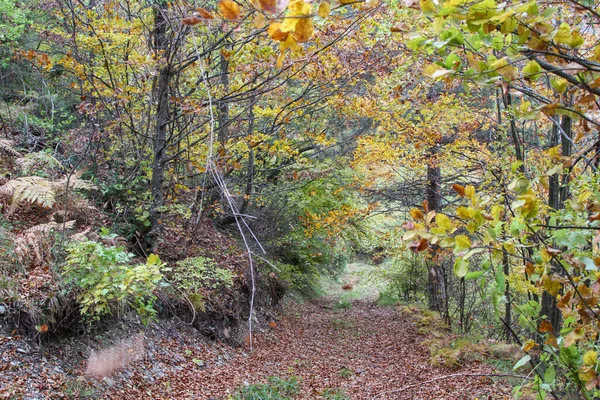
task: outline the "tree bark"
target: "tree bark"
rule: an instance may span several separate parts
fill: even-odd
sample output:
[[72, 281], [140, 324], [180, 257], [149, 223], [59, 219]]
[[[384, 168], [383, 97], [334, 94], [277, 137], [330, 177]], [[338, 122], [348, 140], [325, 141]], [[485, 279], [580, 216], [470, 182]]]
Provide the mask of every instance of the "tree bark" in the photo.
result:
[[168, 54], [167, 22], [165, 16], [166, 4], [160, 3], [155, 10], [153, 48], [156, 54], [161, 56], [164, 65], [160, 67], [156, 88], [156, 110], [154, 134], [152, 139], [153, 149], [151, 189], [152, 201], [149, 218], [151, 225], [151, 229], [147, 236], [146, 240], [148, 247], [152, 252], [156, 251], [157, 240], [161, 231], [161, 209], [164, 205], [164, 182], [167, 157], [167, 132], [170, 113], [169, 89], [172, 74]]

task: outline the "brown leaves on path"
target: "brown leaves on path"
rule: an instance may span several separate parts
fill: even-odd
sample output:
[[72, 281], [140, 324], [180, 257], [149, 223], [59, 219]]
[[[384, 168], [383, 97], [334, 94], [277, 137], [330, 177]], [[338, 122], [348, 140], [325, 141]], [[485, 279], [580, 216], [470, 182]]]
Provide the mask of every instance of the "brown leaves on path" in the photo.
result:
[[[287, 310], [287, 316], [274, 327], [258, 335], [253, 354], [244, 349], [237, 349], [230, 359], [203, 360], [203, 368], [185, 368], [165, 374], [150, 384], [134, 380], [127, 382], [127, 390], [111, 390], [106, 397], [114, 399], [165, 398], [192, 399], [225, 399], [242, 384], [264, 382], [271, 376], [287, 377], [294, 375], [300, 378], [301, 388], [299, 399], [319, 399], [327, 389], [341, 389], [352, 399], [420, 399], [441, 399], [510, 398], [510, 388], [501, 385], [487, 377], [473, 375], [493, 373], [492, 366], [478, 363], [463, 366], [458, 370], [430, 366], [428, 349], [420, 345], [427, 337], [418, 334], [411, 318], [390, 307], [382, 307], [366, 302], [356, 302], [351, 309], [335, 311], [327, 304], [317, 303], [295, 304]], [[410, 391], [390, 392], [411, 385]], [[445, 375], [455, 375], [447, 379], [435, 379]]]

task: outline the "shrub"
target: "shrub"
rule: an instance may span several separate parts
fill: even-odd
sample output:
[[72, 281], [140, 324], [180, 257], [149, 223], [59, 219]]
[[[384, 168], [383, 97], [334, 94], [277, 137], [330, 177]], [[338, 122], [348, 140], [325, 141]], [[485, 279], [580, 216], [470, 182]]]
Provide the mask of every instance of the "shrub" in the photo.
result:
[[73, 242], [68, 246], [66, 264], [63, 269], [63, 276], [66, 283], [75, 286], [79, 292], [77, 298], [81, 308], [81, 314], [96, 320], [107, 314], [111, 313], [111, 303], [124, 302], [135, 309], [144, 320], [155, 317], [156, 312], [153, 306], [156, 298], [153, 292], [163, 277], [161, 270], [162, 264], [158, 256], [151, 254], [148, 258], [146, 263], [134, 266], [128, 264], [133, 255], [125, 251], [123, 247], [106, 247], [101, 243], [89, 241]]
[[171, 284], [187, 293], [199, 293], [203, 290], [213, 290], [224, 287], [229, 288], [233, 286], [233, 275], [232, 271], [218, 267], [212, 259], [203, 257], [190, 257], [176, 263], [175, 267], [166, 270]]

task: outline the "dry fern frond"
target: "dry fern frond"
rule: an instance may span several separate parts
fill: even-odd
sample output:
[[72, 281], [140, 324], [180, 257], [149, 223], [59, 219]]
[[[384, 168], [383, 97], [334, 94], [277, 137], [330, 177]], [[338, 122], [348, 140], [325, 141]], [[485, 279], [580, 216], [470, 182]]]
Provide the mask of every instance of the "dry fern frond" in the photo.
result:
[[[14, 251], [20, 263], [34, 267], [47, 264], [51, 261], [51, 257], [52, 237], [48, 235], [50, 232], [62, 229], [63, 223], [51, 222], [50, 223], [40, 224], [32, 227], [24, 231], [17, 236], [14, 241], [15, 245]], [[67, 229], [71, 229], [75, 226], [75, 221], [69, 221], [65, 224]]]
[[50, 208], [55, 204], [55, 189], [51, 181], [40, 177], [22, 177], [11, 180], [2, 186], [0, 188], [0, 193], [12, 195], [11, 205], [11, 212], [20, 203], [24, 201], [28, 201], [32, 203], [36, 203], [43, 207]]
[[[43, 224], [36, 225], [22, 232], [27, 235], [30, 234], [46, 234], [54, 230], [61, 229], [63, 228], [63, 223], [51, 222]], [[64, 223], [65, 229], [72, 229], [77, 221], [73, 220], [72, 221], [68, 221]]]
[[[12, 195], [11, 208], [9, 212], [13, 211], [19, 203], [26, 201], [32, 203], [36, 203], [45, 208], [52, 208], [56, 201], [56, 195], [64, 190], [67, 184], [67, 178], [64, 178], [59, 181], [51, 181], [45, 178], [37, 177], [22, 177], [11, 180], [0, 187], [0, 194], [5, 194]], [[70, 188], [76, 190], [89, 190], [96, 187], [88, 181], [83, 180], [73, 175], [68, 183]]]
[[9, 154], [17, 157], [21, 157], [21, 153], [18, 151], [13, 147], [14, 143], [12, 140], [2, 139], [0, 139], [0, 149], [5, 152]]
[[[78, 176], [74, 175], [69, 179], [69, 188], [76, 190], [92, 190], [96, 188], [94, 184], [89, 181], [81, 179]], [[57, 189], [64, 189], [67, 184], [67, 177], [53, 183]]]

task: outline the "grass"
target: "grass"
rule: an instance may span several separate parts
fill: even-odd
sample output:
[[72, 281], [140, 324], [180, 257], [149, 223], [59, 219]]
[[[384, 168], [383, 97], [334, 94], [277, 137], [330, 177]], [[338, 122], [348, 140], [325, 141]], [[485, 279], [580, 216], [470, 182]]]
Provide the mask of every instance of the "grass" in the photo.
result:
[[[286, 379], [275, 377], [270, 377], [267, 383], [257, 384], [252, 384], [241, 387], [234, 396], [229, 396], [228, 400], [291, 400], [300, 393], [300, 379], [294, 375]], [[322, 393], [323, 399], [330, 400], [351, 400], [341, 389], [327, 389]], [[340, 375], [344, 368], [343, 366]], [[346, 368], [351, 373], [353, 372]]]
[[268, 379], [268, 383], [260, 384], [253, 384], [245, 386], [239, 389], [237, 393], [229, 399], [236, 400], [290, 400], [300, 392], [300, 384], [299, 380], [296, 376], [292, 376], [287, 379], [284, 379], [276, 377], [271, 377]]

